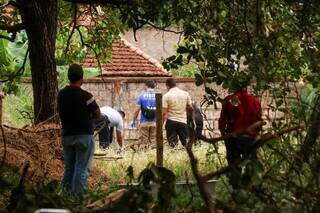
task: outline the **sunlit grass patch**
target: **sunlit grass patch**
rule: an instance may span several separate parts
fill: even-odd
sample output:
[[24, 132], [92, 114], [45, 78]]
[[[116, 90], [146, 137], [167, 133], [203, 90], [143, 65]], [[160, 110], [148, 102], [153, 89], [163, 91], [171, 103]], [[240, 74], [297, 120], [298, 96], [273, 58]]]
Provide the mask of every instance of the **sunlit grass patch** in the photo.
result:
[[[156, 149], [148, 149], [141, 151], [136, 152], [132, 150], [127, 150], [122, 153], [119, 156], [114, 149], [111, 148], [106, 151], [106, 158], [94, 159], [93, 164], [99, 168], [103, 172], [108, 176], [110, 180], [110, 184], [115, 183], [125, 183], [128, 181], [126, 171], [129, 166], [133, 166], [135, 179], [137, 178], [140, 172], [150, 163], [155, 163], [156, 155]], [[168, 168], [174, 172], [178, 180], [185, 180], [187, 175], [187, 179], [193, 179], [193, 177], [190, 165], [189, 158], [186, 151], [184, 147], [180, 146], [174, 149], [168, 146], [164, 146], [164, 167]], [[193, 150], [196, 157], [198, 158], [199, 168], [202, 173], [207, 173], [211, 171], [214, 171], [225, 164], [224, 153], [224, 148], [220, 147], [219, 152], [222, 163], [221, 165], [217, 154], [213, 154], [208, 155], [208, 152], [214, 151], [213, 145], [203, 144], [201, 145], [195, 146]], [[111, 160], [107, 157], [122, 157], [121, 159]]]

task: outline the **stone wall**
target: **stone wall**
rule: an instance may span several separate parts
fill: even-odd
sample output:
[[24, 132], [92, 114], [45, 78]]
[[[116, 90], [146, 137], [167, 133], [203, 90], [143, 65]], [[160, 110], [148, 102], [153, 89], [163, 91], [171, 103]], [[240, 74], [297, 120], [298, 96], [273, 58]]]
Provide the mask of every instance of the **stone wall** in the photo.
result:
[[[84, 83], [83, 88], [91, 92], [95, 97], [99, 106], [103, 106], [107, 105], [112, 107], [116, 109], [120, 109], [125, 111], [126, 115], [125, 124], [125, 138], [130, 140], [134, 140], [138, 138], [137, 130], [128, 128], [130, 121], [132, 121], [134, 111], [136, 107], [136, 97], [146, 89], [144, 83], [146, 79], [140, 78], [120, 78], [110, 79], [103, 81], [98, 78], [95, 79], [86, 79]], [[193, 100], [197, 102], [199, 107], [205, 93], [203, 87], [197, 87], [194, 82], [194, 79], [190, 78], [180, 78], [176, 80], [178, 87], [185, 90], [189, 92]], [[204, 125], [204, 133], [207, 134], [209, 133], [208, 129], [212, 129], [217, 130], [217, 120], [219, 116], [220, 110], [220, 106], [219, 104], [217, 110], [212, 106], [206, 108], [202, 107], [202, 109], [206, 117]], [[157, 84], [156, 91], [165, 94], [166, 92], [165, 82], [166, 78], [154, 78]]]

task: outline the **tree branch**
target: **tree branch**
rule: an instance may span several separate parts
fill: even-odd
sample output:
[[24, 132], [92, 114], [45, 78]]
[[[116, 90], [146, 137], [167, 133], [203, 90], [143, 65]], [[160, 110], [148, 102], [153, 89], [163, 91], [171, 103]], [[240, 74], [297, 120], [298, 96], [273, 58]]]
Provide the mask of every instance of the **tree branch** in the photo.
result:
[[178, 31], [167, 29], [167, 27], [160, 27], [156, 25], [151, 23], [152, 22], [149, 22], [145, 23], [158, 30], [159, 30], [172, 33], [179, 34], [183, 34], [185, 31], [184, 30]]
[[8, 32], [9, 33], [15, 33], [20, 31], [26, 28], [25, 27], [22, 23], [20, 23], [13, 25], [9, 25], [4, 23], [0, 23], [0, 30], [4, 30]]
[[4, 23], [0, 23], [0, 30], [4, 30], [8, 32], [9, 33], [11, 33], [11, 36], [10, 37], [5, 35], [0, 35], [0, 39], [5, 39], [11, 41], [9, 42], [14, 42], [15, 38], [16, 38], [17, 32], [18, 32], [25, 28], [23, 24], [21, 23], [13, 25], [9, 25]]
[[211, 200], [209, 191], [207, 185], [207, 180], [203, 178], [199, 172], [198, 165], [198, 161], [195, 157], [192, 151], [192, 146], [195, 140], [195, 135], [193, 130], [191, 133], [191, 136], [187, 144], [186, 148], [190, 161], [192, 171], [195, 178], [197, 182], [197, 184], [199, 188], [200, 193], [206, 205], [207, 209], [208, 212], [211, 213], [215, 212], [213, 208], [213, 205]]
[[66, 45], [65, 52], [65, 56], [67, 55], [69, 48], [69, 44], [70, 46], [71, 39], [75, 31], [75, 28], [77, 24], [77, 17], [78, 9], [77, 4], [74, 4], [74, 12], [72, 21], [70, 25], [72, 25], [72, 29], [68, 38]]
[[75, 26], [75, 28], [77, 31], [80, 37], [81, 42], [82, 46], [84, 46], [92, 50], [96, 58], [98, 65], [98, 67], [101, 71], [102, 69], [101, 62], [100, 62], [98, 53], [97, 52], [91, 45], [85, 42], [81, 31], [79, 27], [77, 26]]
[[264, 121], [258, 121], [247, 128], [245, 129], [238, 130], [234, 132], [227, 134], [226, 135], [214, 138], [207, 138], [206, 136], [202, 135], [201, 134], [198, 138], [208, 143], [213, 144], [214, 144], [218, 142], [240, 134], [245, 134], [249, 132], [251, 132], [255, 129], [260, 127], [266, 124], [266, 122]]

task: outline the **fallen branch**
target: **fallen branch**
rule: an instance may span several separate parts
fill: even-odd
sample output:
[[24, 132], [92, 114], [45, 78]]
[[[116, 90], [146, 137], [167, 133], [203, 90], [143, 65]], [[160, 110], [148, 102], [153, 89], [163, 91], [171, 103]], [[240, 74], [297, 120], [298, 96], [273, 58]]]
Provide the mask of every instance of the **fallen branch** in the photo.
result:
[[128, 191], [127, 189], [120, 189], [111, 193], [106, 197], [104, 198], [89, 204], [86, 206], [89, 210], [90, 208], [90, 212], [105, 212], [108, 208], [109, 206], [118, 202], [119, 202]]
[[59, 118], [59, 117], [58, 113], [55, 113], [55, 114], [43, 121], [35, 125], [36, 129], [37, 129], [37, 127], [41, 126], [46, 123], [51, 123], [49, 121], [57, 117]]
[[99, 159], [97, 160], [101, 159], [109, 161], [114, 161], [119, 160], [124, 158], [122, 157], [114, 157], [100, 156], [94, 156], [94, 159]]
[[29, 129], [17, 128], [5, 125], [2, 126], [8, 129], [15, 130], [28, 133], [37, 133], [49, 131], [54, 130], [60, 130], [61, 128], [62, 127], [56, 128], [51, 128], [40, 130]]

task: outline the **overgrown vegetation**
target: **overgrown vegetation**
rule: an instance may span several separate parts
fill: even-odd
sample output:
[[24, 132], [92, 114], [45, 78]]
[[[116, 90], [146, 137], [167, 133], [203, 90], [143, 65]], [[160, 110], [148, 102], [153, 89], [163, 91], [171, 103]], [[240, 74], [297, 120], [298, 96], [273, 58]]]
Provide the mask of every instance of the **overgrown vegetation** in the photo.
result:
[[188, 64], [183, 66], [177, 67], [175, 68], [177, 69], [171, 69], [170, 72], [174, 75], [172, 76], [185, 77], [194, 77], [196, 73], [197, 75], [199, 72], [199, 70], [196, 64]]
[[[108, 157], [109, 156], [122, 157], [114, 162], [113, 160], [109, 161], [103, 158], [94, 160], [94, 164], [104, 172], [108, 176], [110, 183], [119, 183], [123, 184], [129, 181], [126, 175], [126, 170], [129, 166], [133, 167], [134, 176], [137, 177], [140, 172], [151, 162], [155, 162], [156, 156], [156, 149], [149, 149], [137, 152], [131, 150], [127, 150], [119, 156], [116, 153], [113, 149], [109, 149], [106, 153]], [[180, 146], [176, 149], [172, 149], [165, 145], [164, 154], [164, 166], [172, 171], [175, 175], [178, 181], [189, 179], [190, 180], [194, 180], [189, 163], [189, 159], [184, 147]], [[217, 156], [211, 155], [214, 150], [211, 146], [206, 144], [202, 144], [195, 147], [194, 151], [197, 156], [199, 156], [200, 170], [204, 172], [213, 169], [218, 169], [221, 165], [217, 164], [218, 160]], [[220, 147], [221, 155], [224, 153], [224, 147]], [[222, 165], [226, 164], [223, 160]]]
[[4, 116], [3, 123], [7, 124], [7, 125], [20, 128], [29, 125], [33, 124], [34, 119], [33, 110], [33, 100], [30, 94], [31, 92], [27, 90], [29, 89], [19, 87], [17, 90], [16, 94], [7, 95], [3, 101], [3, 108]]
[[[226, 212], [238, 211], [243, 212], [320, 212], [320, 182], [319, 178], [320, 158], [319, 132], [320, 127], [319, 62], [320, 50], [320, 2], [316, 0], [305, 1], [287, 0], [268, 1], [238, 0], [233, 1], [225, 0], [214, 1], [208, 0], [168, 1], [164, 0], [154, 1], [117, 1], [116, 13], [107, 6], [111, 5], [104, 1], [92, 0], [83, 3], [102, 3], [105, 14], [110, 14], [109, 18], [117, 17], [130, 28], [138, 29], [147, 23], [160, 29], [174, 24], [180, 27], [185, 40], [177, 49], [177, 54], [169, 58], [164, 64], [169, 69], [195, 62], [200, 71], [195, 74], [197, 86], [203, 85], [206, 92], [204, 104], [213, 105], [224, 97], [211, 86], [215, 84], [231, 90], [250, 81], [252, 91], [260, 96], [267, 109], [264, 118], [268, 123], [258, 143], [259, 157], [265, 169], [257, 168], [248, 161], [240, 162], [241, 166], [247, 167], [254, 179], [247, 184], [244, 171], [238, 178], [244, 183], [240, 189], [232, 189], [227, 182], [228, 170], [224, 163], [224, 154], [211, 147], [208, 154], [221, 168], [208, 168], [209, 171], [197, 170], [199, 156], [194, 155], [191, 145], [188, 152], [192, 167], [192, 172], [198, 182], [201, 196], [208, 212], [219, 210]], [[75, 21], [70, 22], [70, 16], [63, 24], [66, 28], [65, 35], [72, 29], [70, 33], [78, 36], [92, 32], [82, 44], [80, 49], [76, 42], [71, 41], [71, 55], [81, 56], [83, 48], [88, 48], [88, 41], [104, 56], [103, 47], [110, 46], [114, 32], [119, 33], [117, 22], [108, 29], [110, 19], [101, 22], [92, 30], [86, 27], [77, 26]], [[135, 212], [141, 207], [146, 211], [149, 200], [142, 186], [123, 192], [119, 205], [128, 200], [127, 194], [134, 200], [131, 206]], [[209, 177], [219, 179], [218, 194], [215, 200], [208, 198], [203, 191], [207, 188], [204, 180]], [[77, 19], [78, 9], [76, 5], [66, 3], [62, 15], [69, 15], [71, 10]], [[145, 169], [149, 183], [155, 176], [152, 169], [158, 170], [150, 165]], [[39, 10], [45, 8], [56, 12], [55, 1], [50, 1], [50, 5], [44, 5]], [[45, 80], [55, 75], [55, 66], [46, 72]], [[106, 37], [111, 39], [102, 46], [100, 42], [96, 42], [96, 35], [101, 35], [100, 41]], [[100, 22], [96, 5], [91, 5], [95, 16]], [[43, 74], [39, 67], [34, 66], [32, 73]], [[171, 186], [174, 177], [166, 169]], [[52, 95], [57, 91], [53, 87]], [[33, 38], [31, 30], [29, 39]], [[41, 86], [34, 91], [40, 91]], [[160, 207], [157, 202], [153, 205]], [[82, 31], [78, 28], [87, 28]], [[40, 28], [45, 32], [46, 28]], [[55, 38], [50, 40], [54, 43]], [[35, 15], [46, 13], [35, 13]]]

